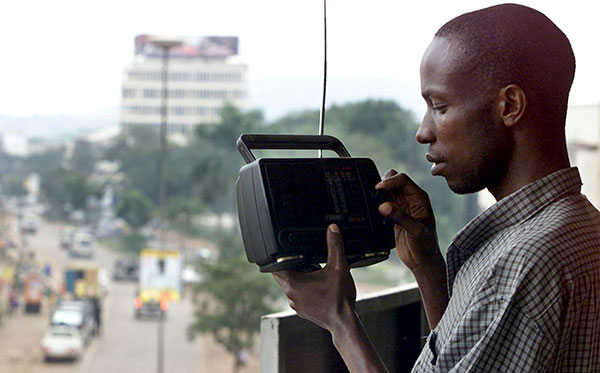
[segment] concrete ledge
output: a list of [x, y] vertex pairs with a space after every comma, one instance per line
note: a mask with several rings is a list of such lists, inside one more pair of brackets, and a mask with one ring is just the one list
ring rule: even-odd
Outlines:
[[[428, 330], [420, 299], [420, 295], [416, 284], [409, 284], [369, 295], [358, 300], [357, 309], [365, 328], [377, 350], [391, 372], [409, 372], [421, 349], [423, 341], [422, 337], [427, 335]], [[301, 372], [342, 372], [347, 371], [341, 358], [333, 346], [330, 334], [314, 324], [297, 316], [292, 310], [263, 316], [261, 323], [261, 372], [267, 373], [278, 372], [286, 373]]]

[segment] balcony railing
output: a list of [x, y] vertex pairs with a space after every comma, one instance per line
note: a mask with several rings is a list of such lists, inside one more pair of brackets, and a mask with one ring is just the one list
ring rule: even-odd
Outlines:
[[[357, 310], [363, 324], [376, 349], [384, 361], [390, 372], [409, 372], [418, 356], [428, 331], [427, 323], [416, 284], [411, 284], [368, 295], [357, 301]], [[261, 373], [326, 372], [343, 372], [347, 370], [340, 356], [332, 344], [330, 334], [309, 321], [300, 318], [292, 310], [264, 316], [261, 322]]]

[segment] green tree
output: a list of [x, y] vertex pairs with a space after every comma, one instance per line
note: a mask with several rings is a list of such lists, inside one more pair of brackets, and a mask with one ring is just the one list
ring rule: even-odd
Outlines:
[[75, 170], [62, 168], [58, 168], [47, 172], [42, 178], [41, 183], [41, 191], [52, 207], [62, 216], [70, 210], [85, 210], [87, 198], [90, 194], [90, 188], [84, 175]]
[[214, 212], [218, 214], [235, 211], [234, 196], [234, 184], [240, 168], [245, 163], [235, 148], [236, 141], [241, 134], [265, 130], [263, 115], [261, 111], [252, 111], [245, 113], [231, 105], [225, 105], [222, 110], [222, 119], [217, 125], [203, 125], [197, 127], [197, 137], [198, 159], [192, 172], [193, 177], [198, 189], [198, 197]]
[[0, 139], [0, 176], [5, 174], [13, 170], [13, 167], [14, 159], [12, 156], [5, 152], [3, 146], [1, 138]]
[[104, 152], [104, 158], [109, 160], [119, 162], [121, 170], [125, 176], [122, 187], [125, 189], [135, 189], [141, 191], [157, 205], [159, 200], [159, 166], [160, 154], [159, 137], [157, 133], [148, 128], [136, 127], [121, 134], [109, 148]]
[[264, 118], [261, 110], [254, 110], [247, 112], [243, 112], [238, 108], [231, 104], [225, 104], [221, 111], [221, 120], [215, 125], [204, 124], [197, 127], [196, 132], [199, 137], [204, 139], [214, 146], [220, 148], [230, 148], [241, 134], [255, 131], [261, 127], [264, 127]]
[[174, 197], [169, 200], [168, 203], [166, 214], [168, 218], [171, 222], [179, 223], [183, 223], [185, 228], [189, 231], [192, 226], [191, 220], [193, 215], [198, 213], [204, 210], [204, 206], [200, 202], [195, 199], [186, 198], [180, 197]]
[[[120, 135], [106, 151], [104, 157], [112, 161], [117, 161], [124, 176], [122, 187], [126, 189], [136, 189], [140, 190], [157, 205], [159, 204], [159, 170], [160, 150], [159, 137], [157, 133], [146, 128], [133, 128]], [[176, 198], [199, 199], [198, 187], [193, 172], [195, 166], [204, 156], [205, 144], [200, 144], [196, 141], [192, 141], [185, 145], [169, 144], [166, 161], [167, 177], [167, 189], [168, 199]]]
[[36, 173], [40, 175], [42, 179], [50, 173], [54, 173], [61, 168], [64, 160], [65, 151], [65, 147], [60, 146], [52, 148], [40, 153], [33, 154], [23, 159], [21, 169], [27, 173]]
[[145, 248], [147, 243], [145, 237], [140, 234], [136, 232], [132, 232], [126, 234], [122, 236], [119, 243], [120, 249], [128, 255], [132, 257], [138, 257], [141, 250]]
[[1, 177], [0, 191], [4, 194], [11, 196], [17, 196], [15, 197], [26, 196], [27, 192], [24, 185], [25, 181], [25, 176], [18, 174], [8, 174], [4, 175], [0, 175]]
[[96, 159], [92, 146], [89, 142], [80, 140], [75, 143], [75, 146], [71, 160], [71, 167], [83, 174], [88, 175], [93, 172]]
[[133, 189], [124, 191], [117, 208], [117, 216], [123, 219], [129, 226], [135, 230], [137, 230], [147, 224], [150, 220], [152, 216], [153, 205], [152, 201], [147, 198], [142, 191]]
[[209, 334], [234, 357], [234, 363], [233, 372], [237, 372], [240, 366], [244, 364], [242, 357], [242, 351], [246, 350], [250, 351], [254, 347], [255, 337], [260, 330], [260, 319], [262, 315], [275, 311], [273, 304], [279, 297], [281, 292], [270, 276], [260, 273], [256, 267], [248, 263], [244, 255], [241, 242], [237, 236], [230, 235], [221, 241], [234, 245], [226, 247], [221, 246], [223, 251], [228, 253], [215, 263], [207, 262], [198, 262], [198, 269], [202, 275], [203, 281], [193, 287], [193, 297], [195, 308], [195, 321], [188, 326], [188, 336], [191, 340], [199, 334]]
[[139, 233], [139, 229], [148, 223], [152, 216], [153, 204], [151, 200], [146, 197], [142, 191], [134, 189], [125, 190], [117, 206], [117, 216], [123, 219], [133, 230], [133, 232], [128, 233], [121, 237], [120, 246], [123, 251], [132, 256], [137, 256], [142, 249], [146, 246], [146, 239]]

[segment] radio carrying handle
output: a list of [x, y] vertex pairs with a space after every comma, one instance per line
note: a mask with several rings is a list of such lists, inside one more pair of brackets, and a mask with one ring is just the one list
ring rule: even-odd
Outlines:
[[255, 156], [250, 149], [281, 149], [304, 150], [331, 150], [337, 153], [341, 157], [351, 157], [351, 155], [342, 143], [335, 137], [327, 135], [290, 135], [242, 134], [237, 141], [237, 147], [243, 159], [248, 164], [256, 160]]

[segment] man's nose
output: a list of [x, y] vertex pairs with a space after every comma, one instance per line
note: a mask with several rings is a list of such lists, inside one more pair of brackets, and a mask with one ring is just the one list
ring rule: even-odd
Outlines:
[[419, 143], [424, 144], [432, 143], [435, 141], [435, 137], [432, 126], [431, 120], [429, 120], [428, 115], [425, 115], [417, 131], [416, 135], [416, 139]]

